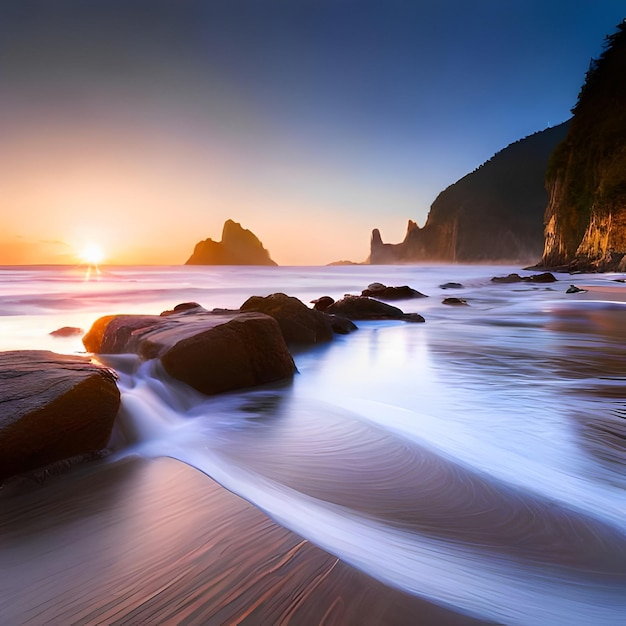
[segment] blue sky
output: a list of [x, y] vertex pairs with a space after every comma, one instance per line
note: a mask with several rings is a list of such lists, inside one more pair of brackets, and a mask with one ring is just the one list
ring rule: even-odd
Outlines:
[[[423, 224], [435, 195], [512, 142], [568, 118], [591, 57], [599, 56], [603, 40], [626, 15], [622, 1], [479, 0], [474, 2], [369, 0], [76, 1], [4, 0], [0, 6], [0, 135], [0, 184], [5, 190], [0, 206], [5, 222], [0, 262], [10, 262], [9, 254], [22, 249], [21, 259], [59, 259], [87, 240], [99, 239], [114, 261], [183, 263], [198, 239], [220, 236], [222, 222], [231, 217], [257, 233], [279, 264], [326, 263], [343, 257], [361, 261], [367, 256], [370, 230], [379, 226], [386, 241], [400, 241], [409, 218]], [[63, 242], [57, 249], [39, 242]]]

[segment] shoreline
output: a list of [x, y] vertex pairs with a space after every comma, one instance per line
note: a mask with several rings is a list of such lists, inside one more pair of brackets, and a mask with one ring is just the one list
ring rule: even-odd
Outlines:
[[0, 598], [0, 613], [7, 624], [69, 623], [74, 624], [222, 624], [226, 623], [263, 624], [474, 624], [482, 622], [389, 587], [350, 566], [272, 521], [262, 512], [196, 470], [173, 459], [148, 460], [137, 458], [78, 467], [39, 486], [1, 494], [0, 573], [4, 582]]

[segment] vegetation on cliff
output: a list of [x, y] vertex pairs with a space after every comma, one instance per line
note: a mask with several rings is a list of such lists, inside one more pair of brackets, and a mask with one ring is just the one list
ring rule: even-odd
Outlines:
[[598, 60], [592, 60], [576, 104], [572, 110], [574, 116], [567, 136], [554, 152], [550, 160], [546, 178], [550, 198], [545, 217], [545, 246], [541, 265], [546, 266], [568, 266], [572, 269], [593, 270], [625, 270], [626, 240], [626, 20], [617, 27], [617, 31], [606, 38], [605, 48]]

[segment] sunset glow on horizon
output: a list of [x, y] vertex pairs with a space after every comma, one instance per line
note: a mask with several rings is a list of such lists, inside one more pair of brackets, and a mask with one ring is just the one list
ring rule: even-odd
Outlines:
[[110, 264], [183, 264], [199, 240], [220, 238], [223, 223], [231, 218], [256, 234], [278, 265], [313, 265], [348, 259], [360, 263], [368, 257], [371, 230], [379, 227], [385, 242], [402, 241], [409, 218], [422, 226], [436, 195], [513, 141], [568, 119], [590, 59], [600, 52], [602, 39], [624, 15], [621, 1], [569, 10], [570, 4], [530, 2], [504, 10], [497, 0], [483, 0], [468, 15], [462, 2], [425, 3], [350, 1], [261, 4], [249, 1], [162, 5], [140, 0], [21, 2], [10, 0], [0, 7], [0, 72], [4, 92], [0, 107], [0, 213], [0, 264], [76, 263], [76, 252], [88, 241], [98, 241]]

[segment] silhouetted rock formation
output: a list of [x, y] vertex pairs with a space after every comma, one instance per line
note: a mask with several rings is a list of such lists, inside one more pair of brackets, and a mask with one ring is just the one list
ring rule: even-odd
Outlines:
[[569, 122], [560, 125], [534, 134], [510, 145], [495, 155], [487, 162], [440, 193], [432, 205], [425, 225], [420, 229], [414, 221], [409, 221], [404, 242], [397, 244], [384, 244], [377, 228], [372, 232], [370, 263], [376, 264], [430, 261], [457, 262], [536, 262], [543, 250], [543, 217], [548, 201], [544, 180], [550, 154], [566, 134]]
[[592, 61], [576, 105], [573, 110], [574, 116], [568, 134], [552, 155], [547, 176], [547, 184], [550, 196], [545, 216], [545, 247], [541, 263], [543, 267], [568, 266], [570, 270], [626, 270], [626, 22], [622, 22], [615, 33], [607, 38], [607, 45], [599, 60]]
[[249, 230], [242, 228], [240, 224], [228, 219], [224, 224], [221, 242], [216, 242], [209, 238], [196, 244], [193, 253], [186, 263], [188, 265], [266, 265], [273, 266], [277, 265], [270, 257], [269, 253], [263, 246], [260, 240]]
[[120, 395], [115, 382], [115, 375], [105, 367], [91, 363], [89, 358], [56, 354], [48, 351], [31, 350], [0, 352], [0, 396], [3, 400], [0, 415], [0, 481], [16, 474], [37, 469], [56, 462], [96, 452], [107, 446], [120, 402]]

